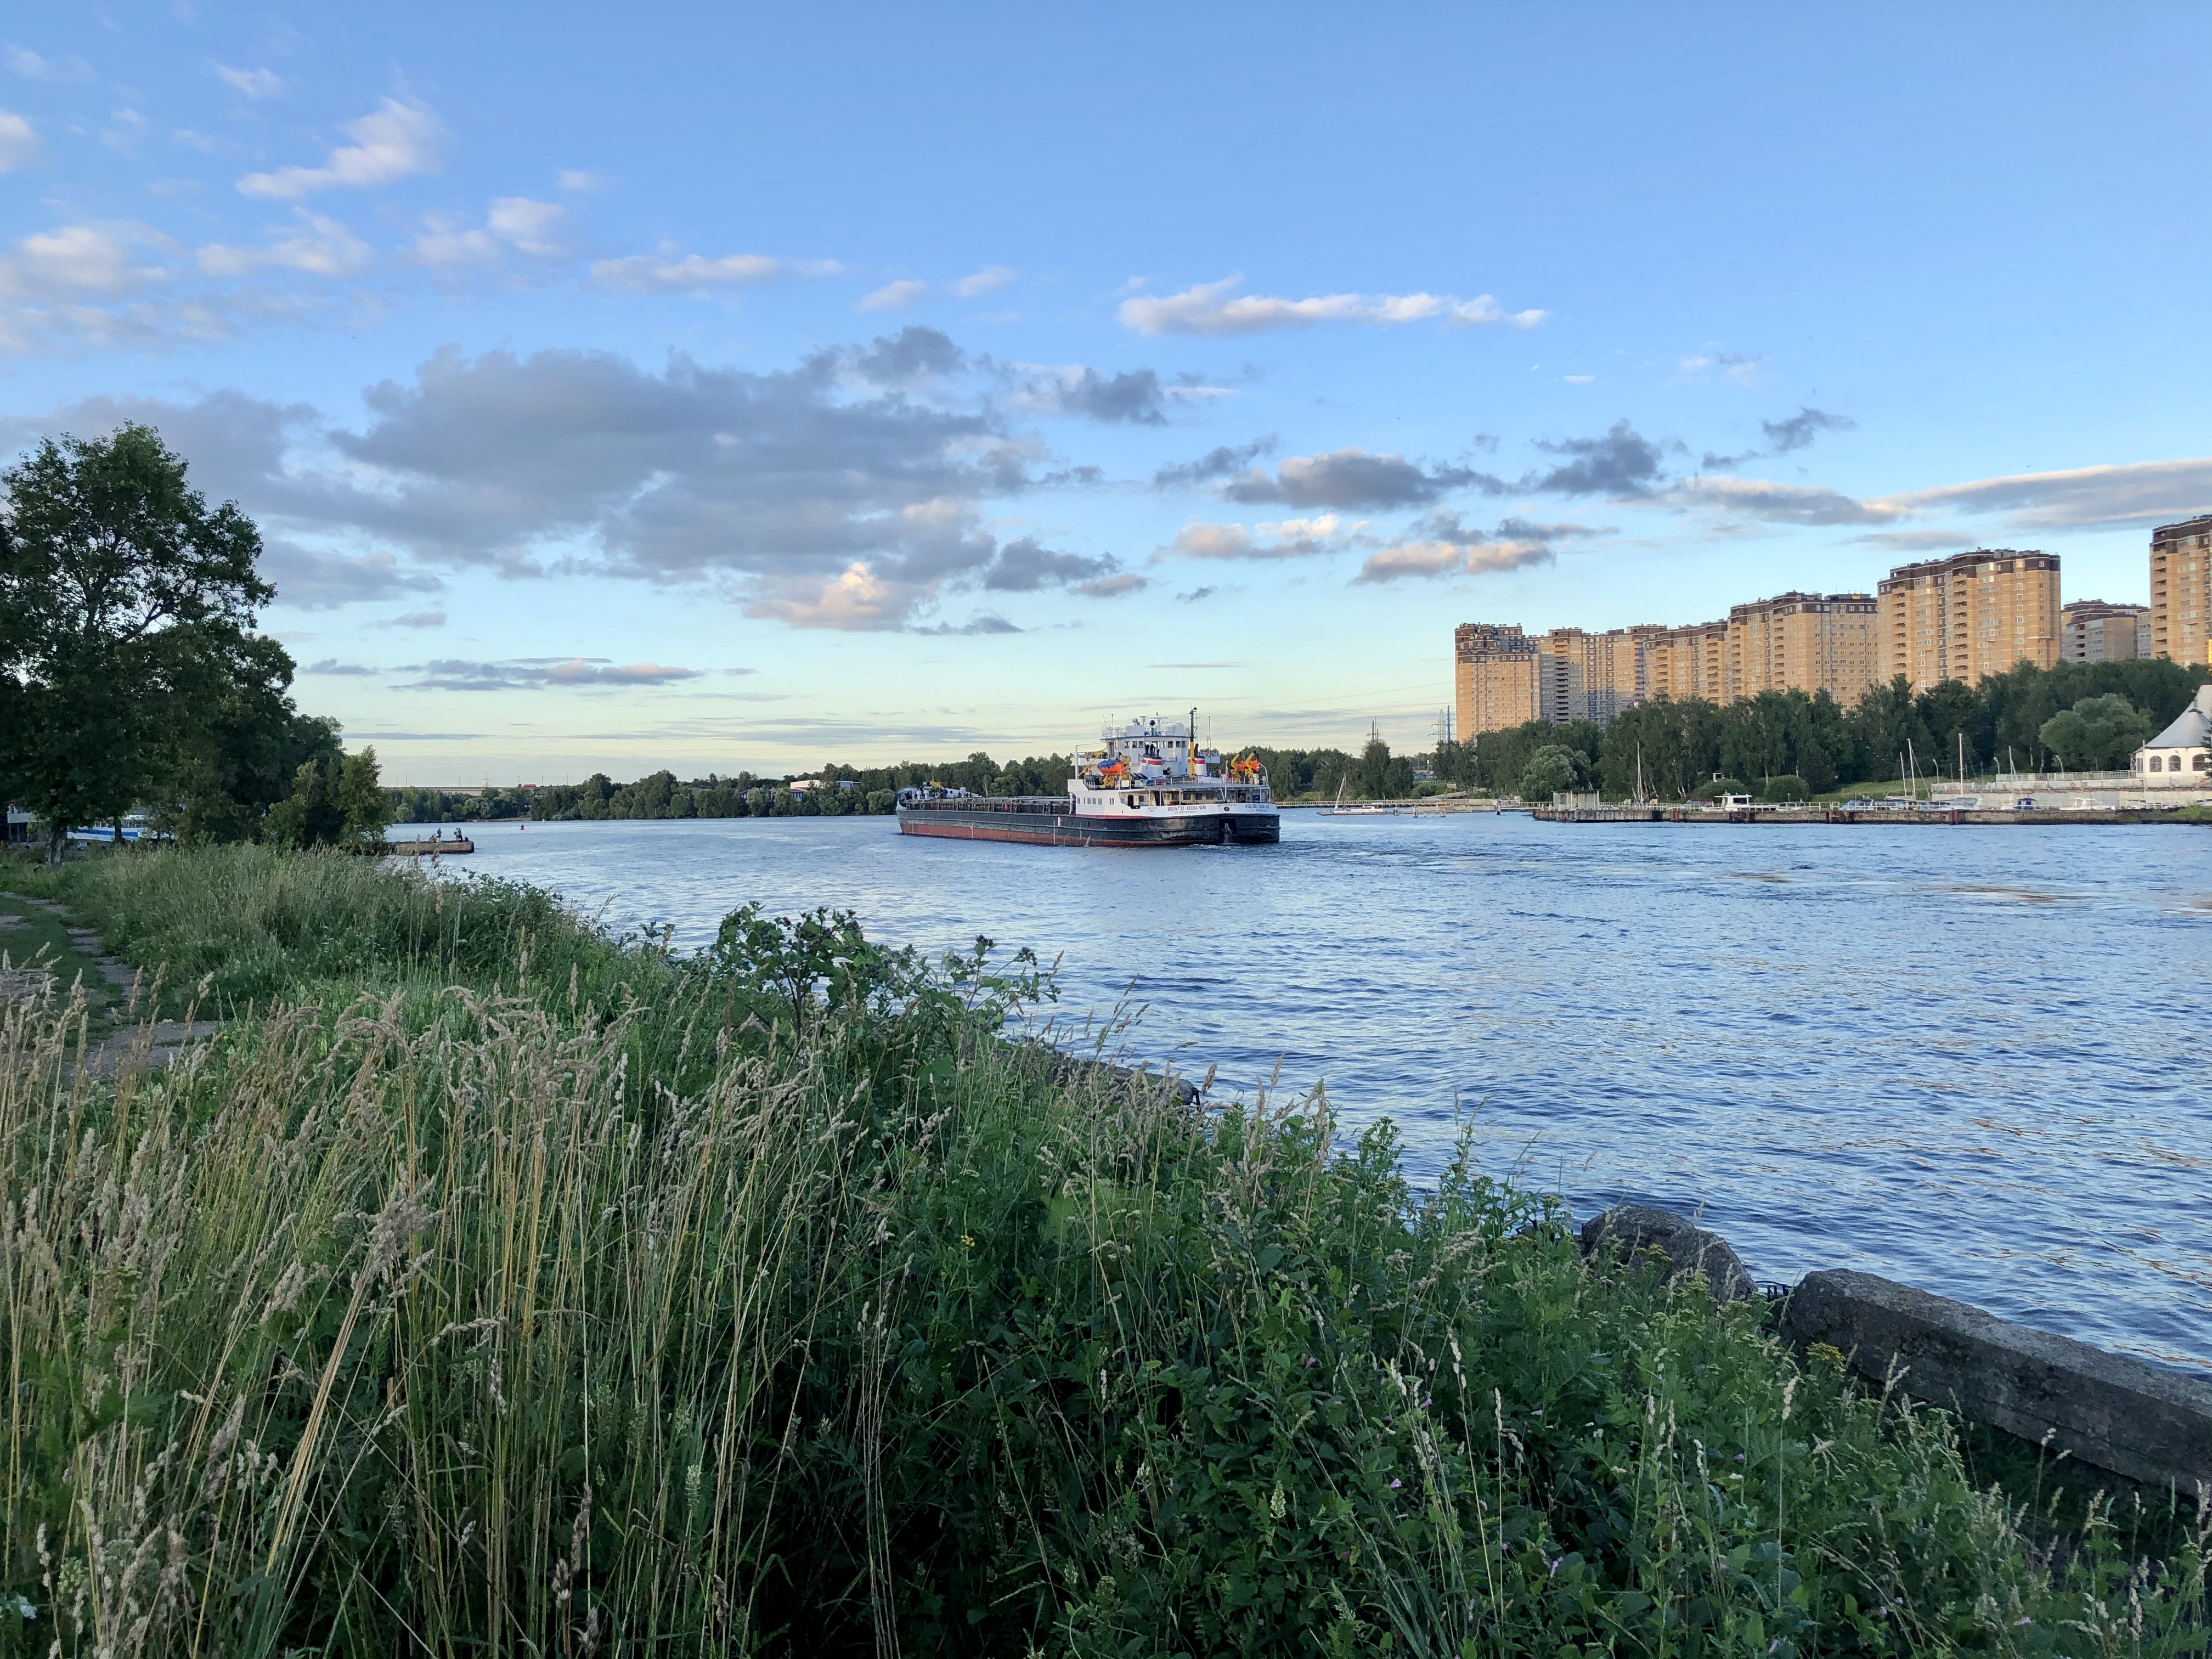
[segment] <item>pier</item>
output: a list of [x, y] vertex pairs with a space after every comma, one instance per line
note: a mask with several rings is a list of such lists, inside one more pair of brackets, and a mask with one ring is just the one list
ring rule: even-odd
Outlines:
[[2212, 817], [2191, 817], [2184, 805], [2014, 809], [1921, 805], [1900, 808], [1810, 805], [1717, 807], [1697, 805], [1613, 804], [1534, 807], [1531, 815], [1539, 821], [1565, 823], [1633, 823], [1786, 825], [1815, 824], [1928, 825], [2100, 825], [2154, 823], [2212, 823]]

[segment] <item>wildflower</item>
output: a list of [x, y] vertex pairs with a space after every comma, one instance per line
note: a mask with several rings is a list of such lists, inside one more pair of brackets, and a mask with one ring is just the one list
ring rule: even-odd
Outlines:
[[1390, 1483], [1390, 1490], [1395, 1490], [1400, 1489], [1403, 1484], [1401, 1480], [1394, 1478]]
[[2014, 1621], [2014, 1627], [2027, 1626], [2032, 1624], [2032, 1617], [2023, 1616]]

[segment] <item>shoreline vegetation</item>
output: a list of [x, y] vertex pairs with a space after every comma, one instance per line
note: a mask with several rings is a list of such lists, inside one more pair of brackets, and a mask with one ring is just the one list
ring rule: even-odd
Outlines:
[[[1820, 801], [1908, 788], [1922, 795], [1955, 774], [1962, 754], [1970, 780], [2000, 771], [2124, 767], [2139, 743], [2177, 716], [2212, 669], [2154, 659], [2036, 668], [2027, 663], [1971, 686], [1953, 681], [1916, 693], [1901, 681], [1870, 690], [1848, 708], [1825, 694], [1768, 692], [1727, 704], [1662, 697], [1623, 711], [1608, 724], [1533, 722], [1424, 752], [1420, 765], [1372, 737], [1361, 752], [1254, 747], [1236, 750], [1259, 759], [1284, 805], [1409, 799], [1446, 791], [1547, 801], [1558, 792], [1594, 789], [1608, 799], [1628, 799], [1638, 788], [1663, 801], [1748, 792], [1765, 800]], [[901, 788], [933, 783], [990, 796], [1060, 794], [1070, 763], [1060, 754], [1000, 763], [980, 750], [961, 761], [864, 768], [828, 763], [810, 777], [766, 778], [747, 772], [684, 780], [665, 769], [623, 784], [599, 773], [579, 783], [460, 792], [418, 787], [387, 789], [391, 822], [561, 821], [890, 814]]]
[[987, 946], [933, 962], [867, 941], [847, 916], [734, 914], [698, 957], [599, 933], [539, 891], [344, 856], [241, 846], [0, 865], [0, 884], [58, 899], [146, 975], [161, 1010], [224, 1016], [223, 1030], [160, 1076], [70, 1068], [85, 1015], [68, 1000], [16, 1003], [0, 1017], [0, 1128], [7, 1157], [0, 1334], [9, 1377], [0, 1652], [85, 1654], [657, 1653], [1661, 1655], [2204, 1654], [2207, 1522], [2166, 1493], [2098, 1498], [2028, 1454], [1990, 1484], [1954, 1421], [1781, 1345], [1759, 1301], [1716, 1304], [1700, 1277], [1583, 1258], [1558, 1203], [1502, 1185], [1463, 1147], [1432, 1190], [1408, 1186], [1388, 1125], [1343, 1139], [1323, 1098], [1290, 1090], [1211, 1105], [1060, 1063], [1060, 1050], [1114, 1058], [1124, 1027], [1055, 1030], [1050, 975]]

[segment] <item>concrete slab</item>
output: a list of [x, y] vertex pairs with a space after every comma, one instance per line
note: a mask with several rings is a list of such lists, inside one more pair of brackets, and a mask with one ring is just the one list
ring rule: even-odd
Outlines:
[[1790, 1293], [1782, 1312], [1783, 1334], [1800, 1349], [1818, 1342], [1838, 1350], [1861, 1376], [1880, 1383], [1894, 1376], [1904, 1393], [2005, 1430], [2094, 1467], [2161, 1488], [2172, 1483], [2185, 1494], [2212, 1492], [2212, 1382], [2004, 1321], [1974, 1307], [1865, 1273], [1839, 1270], [1811, 1273]]

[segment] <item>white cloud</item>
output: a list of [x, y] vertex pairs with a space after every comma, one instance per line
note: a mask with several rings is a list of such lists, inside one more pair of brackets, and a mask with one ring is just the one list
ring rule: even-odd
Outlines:
[[74, 57], [61, 60], [49, 59], [29, 49], [11, 46], [4, 48], [4, 58], [9, 70], [24, 78], [55, 83], [76, 83], [93, 78], [94, 71], [83, 58]]
[[1680, 358], [1677, 365], [1679, 378], [1692, 380], [1703, 378], [1708, 371], [1719, 370], [1721, 378], [1738, 387], [1750, 389], [1761, 385], [1760, 371], [1766, 359], [1762, 356], [1747, 356], [1712, 350]]
[[1907, 515], [1907, 509], [1892, 501], [1860, 501], [1826, 487], [1795, 485], [1724, 476], [1706, 476], [1686, 480], [1670, 492], [1670, 498], [1684, 504], [1705, 507], [1763, 521], [1819, 526], [1885, 523]]
[[1463, 524], [1456, 514], [1438, 510], [1429, 514], [1368, 557], [1354, 580], [1359, 584], [1377, 584], [1401, 580], [1483, 574], [1552, 563], [1556, 559], [1555, 544], [1561, 540], [1586, 538], [1603, 532], [1574, 523], [1545, 524], [1516, 517], [1505, 520], [1492, 534]]
[[1354, 581], [1372, 584], [1403, 579], [1486, 574], [1552, 562], [1555, 553], [1547, 543], [1524, 540], [1487, 540], [1468, 542], [1415, 538], [1382, 548], [1365, 560]]
[[911, 585], [884, 580], [863, 563], [854, 562], [833, 580], [817, 584], [801, 580], [771, 581], [766, 592], [746, 602], [744, 608], [748, 616], [781, 620], [793, 626], [844, 631], [872, 631], [897, 627], [922, 597]]
[[287, 200], [337, 186], [374, 186], [438, 167], [442, 131], [434, 116], [424, 106], [387, 98], [377, 111], [346, 124], [342, 130], [353, 143], [333, 149], [320, 167], [292, 166], [270, 172], [250, 173], [239, 181], [239, 191], [250, 197]]
[[134, 108], [126, 106], [115, 110], [111, 116], [112, 125], [101, 130], [100, 136], [103, 144], [121, 155], [134, 155], [136, 143], [147, 130], [149, 124], [145, 117]]
[[572, 222], [567, 208], [521, 197], [494, 198], [487, 221], [489, 229], [525, 254], [541, 258], [557, 257], [566, 252]]
[[138, 262], [136, 248], [167, 246], [167, 240], [149, 227], [131, 221], [67, 226], [24, 237], [0, 261], [0, 296], [22, 300], [73, 300], [93, 296], [109, 298], [140, 289], [167, 277], [163, 267]]
[[570, 252], [574, 221], [566, 207], [520, 197], [494, 198], [483, 227], [471, 227], [454, 216], [432, 213], [409, 252], [418, 262], [441, 270], [491, 262], [510, 250], [538, 258], [558, 258]]
[[287, 90], [285, 83], [280, 76], [264, 68], [237, 68], [210, 61], [209, 67], [212, 73], [244, 97], [257, 100], [280, 95]]
[[201, 271], [211, 276], [235, 276], [265, 269], [285, 269], [331, 278], [349, 276], [366, 267], [371, 259], [371, 248], [344, 227], [330, 217], [296, 209], [297, 226], [288, 234], [276, 235], [267, 246], [255, 248], [211, 244], [198, 250], [196, 256]]
[[991, 264], [960, 280], [955, 285], [955, 292], [962, 298], [974, 298], [996, 291], [1017, 280], [1018, 272], [1010, 268]]
[[41, 154], [42, 145], [31, 123], [21, 115], [0, 111], [0, 172], [9, 171], [35, 160]]
[[927, 284], [918, 280], [903, 279], [892, 282], [866, 295], [855, 304], [855, 310], [872, 312], [905, 309], [927, 293]]
[[835, 261], [790, 261], [759, 254], [736, 254], [711, 258], [694, 253], [677, 259], [662, 255], [636, 255], [594, 261], [590, 268], [592, 279], [600, 287], [612, 290], [641, 293], [701, 293], [717, 288], [755, 284], [787, 275], [814, 277], [835, 275], [842, 269]]
[[2002, 477], [1890, 495], [1874, 504], [1893, 517], [1940, 507], [1965, 512], [2002, 512], [2012, 525], [2029, 531], [2154, 525], [2194, 515], [2212, 508], [2212, 457], [2103, 465]]
[[1182, 526], [1171, 543], [1154, 554], [1155, 559], [1178, 557], [1197, 559], [1267, 562], [1317, 556], [1340, 550], [1367, 527], [1367, 520], [1347, 522], [1334, 513], [1260, 524], [1250, 529], [1240, 523], [1194, 522]]
[[589, 193], [603, 187], [606, 181], [603, 176], [587, 170], [575, 169], [561, 169], [556, 176], [557, 187], [563, 191], [574, 193]]
[[1525, 329], [1541, 322], [1547, 313], [1533, 309], [1508, 315], [1492, 295], [1468, 300], [1424, 292], [1398, 295], [1332, 295], [1297, 299], [1235, 294], [1243, 277], [1235, 276], [1164, 296], [1133, 295], [1121, 301], [1118, 315], [1124, 326], [1147, 336], [1178, 333], [1231, 337], [1280, 327], [1303, 327], [1334, 321], [1387, 325], [1440, 318], [1462, 325], [1497, 325]]

